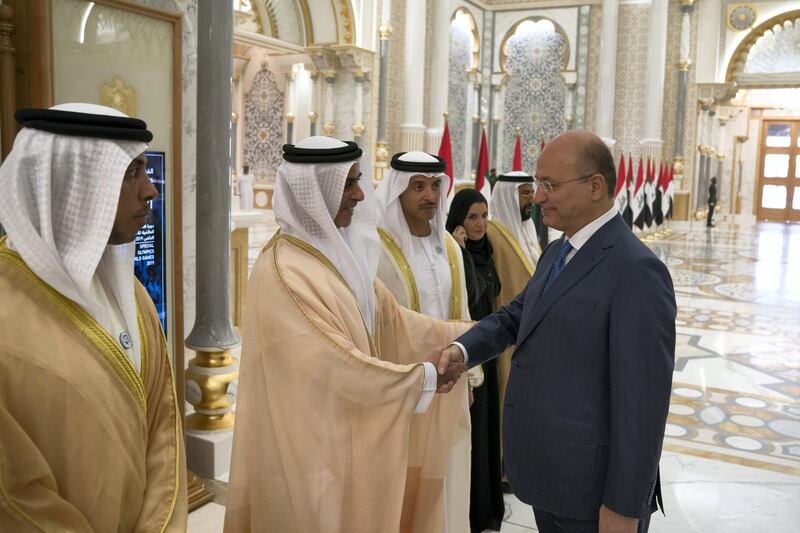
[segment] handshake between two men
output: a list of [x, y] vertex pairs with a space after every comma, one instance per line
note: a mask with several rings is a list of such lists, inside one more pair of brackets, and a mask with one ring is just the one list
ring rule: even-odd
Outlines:
[[442, 350], [431, 354], [426, 361], [432, 363], [437, 369], [437, 386], [436, 393], [449, 393], [453, 388], [462, 374], [468, 370], [462, 351], [458, 346], [451, 344]]

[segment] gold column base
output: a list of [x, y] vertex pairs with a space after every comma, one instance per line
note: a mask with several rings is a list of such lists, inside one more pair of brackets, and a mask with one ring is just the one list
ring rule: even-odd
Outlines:
[[378, 142], [376, 145], [376, 149], [375, 153], [376, 161], [373, 174], [374, 174], [373, 180], [377, 182], [380, 181], [384, 178], [384, 173], [389, 169], [389, 155], [386, 142]]
[[186, 417], [186, 425], [188, 430], [207, 431], [217, 431], [230, 430], [234, 428], [235, 418], [235, 413], [227, 413], [223, 415], [209, 415], [194, 413]]
[[196, 357], [191, 360], [186, 371], [186, 400], [195, 407], [195, 413], [187, 417], [187, 430], [216, 431], [229, 430], [234, 427], [234, 415], [232, 411], [235, 403], [235, 389], [229, 390], [230, 384], [239, 377], [239, 361], [231, 355], [230, 350], [221, 351], [196, 352]]

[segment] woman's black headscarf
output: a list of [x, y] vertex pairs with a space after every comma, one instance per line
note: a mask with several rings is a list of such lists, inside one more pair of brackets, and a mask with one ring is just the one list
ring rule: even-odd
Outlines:
[[[475, 203], [482, 203], [488, 205], [486, 199], [481, 193], [474, 189], [463, 189], [455, 194], [450, 207], [446, 222], [446, 230], [452, 234], [455, 229], [459, 225], [463, 226], [469, 211]], [[471, 254], [476, 262], [476, 267], [480, 263], [486, 264], [491, 258], [493, 250], [490, 242], [486, 235], [481, 240], [475, 241], [467, 238], [465, 242], [466, 248]]]
[[[495, 297], [499, 294], [501, 285], [492, 258], [493, 249], [489, 239], [486, 234], [479, 240], [472, 240], [467, 237], [465, 241], [464, 258], [464, 264], [471, 319], [477, 320], [486, 316], [493, 311]], [[463, 224], [471, 207], [476, 203], [482, 203], [488, 206], [486, 199], [481, 193], [473, 189], [464, 189], [455, 194], [451, 204], [446, 223], [446, 228], [451, 234], [456, 227]]]

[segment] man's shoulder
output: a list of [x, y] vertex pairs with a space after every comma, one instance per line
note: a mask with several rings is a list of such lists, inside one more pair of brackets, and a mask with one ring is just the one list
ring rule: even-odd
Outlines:
[[496, 220], [490, 220], [487, 226], [487, 234], [493, 247], [509, 247], [516, 243], [516, 239], [507, 226], [501, 222]]
[[666, 266], [658, 256], [654, 253], [652, 249], [643, 242], [632, 231], [626, 231], [621, 234], [615, 246], [612, 254], [610, 254], [611, 264], [615, 270], [626, 274], [648, 268], [654, 268], [666, 270]]

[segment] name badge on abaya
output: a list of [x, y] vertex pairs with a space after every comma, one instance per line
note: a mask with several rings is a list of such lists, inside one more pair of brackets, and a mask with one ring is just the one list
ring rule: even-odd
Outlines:
[[126, 331], [123, 331], [119, 336], [119, 340], [122, 347], [126, 349], [130, 349], [132, 346], [132, 342], [130, 334]]

